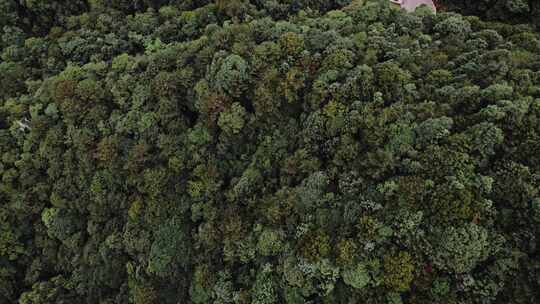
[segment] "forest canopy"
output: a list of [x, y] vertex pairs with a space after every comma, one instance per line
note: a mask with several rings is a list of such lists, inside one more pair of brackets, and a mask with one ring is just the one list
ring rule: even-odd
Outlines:
[[0, 0], [0, 303], [39, 304], [101, 303], [172, 304], [372, 303], [525, 304], [540, 302], [540, 37], [539, 33], [540, 5], [533, 0], [438, 1], [437, 15], [424, 6], [409, 14], [384, 0], [205, 0], [111, 0], [70, 1]]

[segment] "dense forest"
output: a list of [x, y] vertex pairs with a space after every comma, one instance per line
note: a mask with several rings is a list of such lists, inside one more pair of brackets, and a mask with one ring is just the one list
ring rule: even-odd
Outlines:
[[537, 304], [540, 299], [540, 0], [439, 0], [437, 15], [424, 6], [409, 14], [384, 0], [0, 0], [0, 303], [37, 304], [101, 303], [170, 304], [377, 303], [400, 304]]

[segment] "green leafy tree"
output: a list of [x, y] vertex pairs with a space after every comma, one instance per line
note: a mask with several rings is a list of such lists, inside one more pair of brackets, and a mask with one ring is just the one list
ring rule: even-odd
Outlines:
[[246, 122], [245, 121], [247, 114], [244, 108], [238, 103], [233, 103], [230, 109], [221, 113], [218, 120], [218, 125], [228, 136], [236, 134], [240, 132], [244, 126]]
[[279, 254], [284, 248], [284, 236], [282, 232], [278, 230], [264, 229], [261, 233], [258, 240], [257, 244], [257, 248], [260, 254], [264, 256], [271, 256]]
[[151, 247], [148, 268], [148, 272], [161, 277], [165, 277], [176, 274], [179, 268], [180, 269], [188, 267], [190, 256], [190, 248], [186, 244], [188, 241], [185, 235], [183, 226], [181, 220], [177, 218], [173, 218], [166, 223], [156, 232], [154, 241]]
[[351, 286], [356, 289], [362, 289], [366, 287], [371, 282], [371, 278], [370, 274], [366, 269], [366, 267], [362, 264], [357, 264], [357, 265], [343, 271], [342, 275], [343, 279], [346, 284]]
[[254, 284], [252, 295], [252, 303], [263, 304], [267, 304], [278, 303], [278, 299], [277, 294], [275, 283], [273, 282], [271, 266], [266, 264], [263, 269], [258, 274]]
[[459, 273], [469, 272], [486, 259], [497, 249], [492, 247], [488, 233], [484, 227], [471, 223], [461, 227], [449, 227], [439, 232], [436, 237], [437, 239], [434, 243], [434, 250], [433, 261], [437, 267], [448, 272]]

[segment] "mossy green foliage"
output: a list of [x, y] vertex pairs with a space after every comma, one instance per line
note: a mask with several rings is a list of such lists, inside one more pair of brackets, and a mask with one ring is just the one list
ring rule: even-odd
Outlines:
[[384, 258], [384, 284], [390, 289], [398, 292], [403, 291], [409, 290], [412, 281], [414, 276], [414, 271], [415, 267], [413, 264], [412, 259], [409, 253], [405, 252], [400, 252], [395, 255], [386, 255]]
[[[441, 9], [436, 15], [424, 8], [408, 14], [385, 1], [312, 0], [156, 1], [24, 1], [0, 0], [0, 303], [412, 303], [536, 303], [540, 298], [538, 244], [540, 225], [540, 37], [531, 23], [539, 11], [535, 1], [453, 1], [453, 7], [482, 16], [465, 16]], [[488, 19], [510, 20], [522, 25], [492, 22]]]
[[465, 0], [441, 0], [439, 3], [443, 8], [455, 10], [467, 15], [474, 15], [493, 20], [502, 21], [510, 23], [525, 23], [530, 22], [534, 23], [538, 26], [540, 26], [540, 6], [536, 0], [503, 0], [481, 1], [472, 2]]

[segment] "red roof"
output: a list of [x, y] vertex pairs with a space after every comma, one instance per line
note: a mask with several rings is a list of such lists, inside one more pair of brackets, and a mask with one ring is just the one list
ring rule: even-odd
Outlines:
[[401, 7], [410, 12], [414, 11], [417, 7], [424, 4], [433, 9], [433, 11], [437, 11], [433, 1], [431, 0], [389, 0], [392, 2], [400, 5]]
[[407, 10], [408, 11], [413, 11], [419, 6], [424, 4], [436, 11], [436, 8], [433, 1], [431, 0], [402, 0], [402, 2], [401, 7]]

